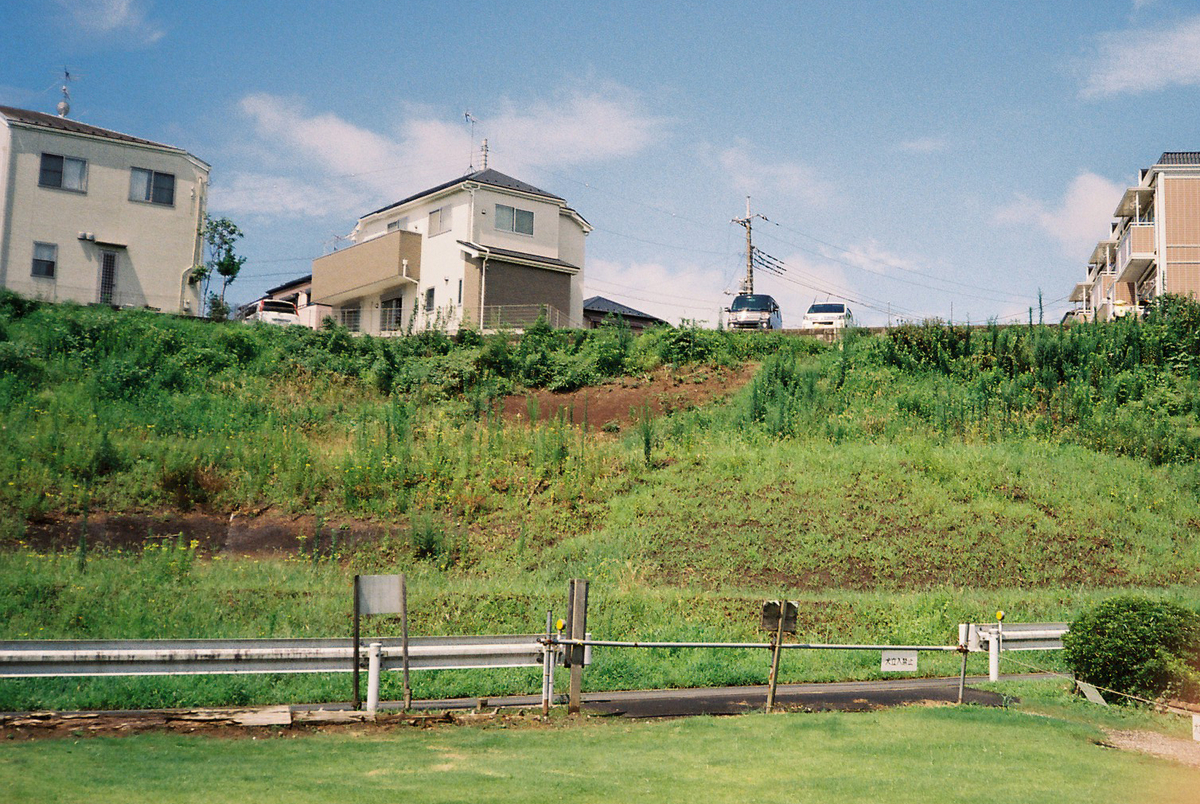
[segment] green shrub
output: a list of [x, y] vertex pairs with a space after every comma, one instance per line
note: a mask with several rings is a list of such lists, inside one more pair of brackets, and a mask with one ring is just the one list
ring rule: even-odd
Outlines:
[[1200, 615], [1177, 604], [1134, 596], [1122, 596], [1107, 600], [1081, 614], [1064, 637], [1064, 659], [1080, 680], [1120, 692], [1154, 699], [1165, 693], [1196, 698], [1200, 678]]

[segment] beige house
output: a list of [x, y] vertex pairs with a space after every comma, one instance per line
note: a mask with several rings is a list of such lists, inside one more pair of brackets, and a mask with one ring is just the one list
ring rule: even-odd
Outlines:
[[353, 245], [313, 261], [311, 303], [331, 306], [335, 319], [354, 331], [387, 335], [432, 328], [454, 331], [460, 328], [520, 329], [544, 315], [554, 327], [578, 327], [583, 325], [584, 240], [592, 227], [563, 199], [492, 169], [483, 169], [414, 195], [361, 217], [350, 236]]
[[264, 298], [286, 301], [295, 304], [300, 324], [315, 329], [320, 327], [324, 320], [332, 315], [332, 307], [311, 303], [312, 287], [312, 275], [307, 275], [266, 290]]
[[0, 106], [0, 286], [36, 298], [151, 308], [180, 313], [198, 313], [201, 307], [198, 290], [187, 282], [192, 268], [202, 261], [200, 229], [204, 218], [209, 165], [183, 150], [49, 114]]
[[1200, 152], [1164, 152], [1155, 165], [1139, 172], [1138, 186], [1127, 188], [1114, 213], [1109, 236], [1097, 244], [1089, 260], [1085, 281], [1077, 284], [1069, 298], [1081, 306], [1081, 317], [1103, 321], [1141, 310], [1142, 306], [1156, 297], [1168, 293], [1200, 298]]

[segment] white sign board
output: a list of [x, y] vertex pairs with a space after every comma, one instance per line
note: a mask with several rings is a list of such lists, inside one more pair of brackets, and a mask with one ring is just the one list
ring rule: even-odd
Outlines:
[[359, 610], [361, 615], [368, 615], [400, 613], [401, 609], [400, 581], [401, 575], [361, 575], [359, 579]]
[[1200, 741], [1200, 714], [1193, 714], [1192, 718], [1193, 724], [1193, 739], [1196, 741]]
[[918, 651], [912, 650], [882, 650], [881, 670], [885, 671], [906, 672], [915, 672], [918, 668]]

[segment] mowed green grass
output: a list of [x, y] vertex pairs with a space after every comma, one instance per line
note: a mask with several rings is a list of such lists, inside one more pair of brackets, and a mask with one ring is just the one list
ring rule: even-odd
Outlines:
[[1011, 711], [947, 707], [902, 709], [865, 714], [827, 713], [648, 722], [594, 721], [541, 728], [444, 728], [427, 731], [400, 730], [384, 736], [340, 733], [287, 739], [226, 739], [164, 735], [9, 743], [0, 753], [0, 786], [9, 802], [175, 802], [293, 804], [339, 800], [362, 802], [564, 801], [741, 802], [1023, 802], [1200, 802], [1200, 771], [1165, 761], [1101, 747], [1102, 732], [1086, 726]]

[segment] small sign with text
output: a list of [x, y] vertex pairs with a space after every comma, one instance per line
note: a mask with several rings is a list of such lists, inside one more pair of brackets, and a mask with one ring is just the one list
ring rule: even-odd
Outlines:
[[881, 670], [899, 672], [915, 672], [918, 668], [918, 651], [912, 650], [882, 650]]

